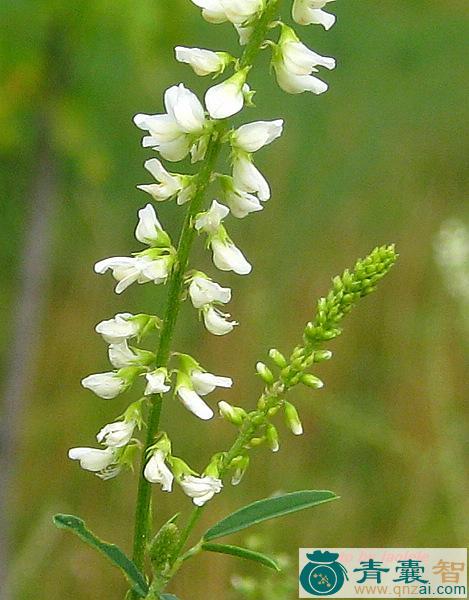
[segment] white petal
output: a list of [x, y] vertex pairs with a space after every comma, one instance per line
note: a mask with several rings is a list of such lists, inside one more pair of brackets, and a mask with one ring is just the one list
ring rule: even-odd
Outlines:
[[111, 423], [103, 427], [98, 433], [96, 437], [98, 442], [107, 445], [105, 446], [117, 448], [125, 446], [131, 439], [136, 425], [135, 421], [131, 421], [127, 422], [123, 421], [116, 421], [118, 422]]
[[220, 0], [220, 3], [223, 8], [227, 18], [232, 23], [240, 25], [244, 23], [259, 11], [260, 11], [263, 5], [262, 0]]
[[229, 321], [228, 319], [230, 315], [222, 312], [211, 306], [203, 312], [204, 323], [208, 331], [214, 335], [220, 336], [231, 332], [238, 323], [235, 321]]
[[134, 118], [134, 123], [141, 129], [150, 133], [150, 135], [154, 141], [150, 145], [173, 141], [179, 137], [183, 133], [174, 118], [166, 114], [149, 115], [143, 114], [137, 114]]
[[159, 394], [165, 393], [170, 390], [170, 386], [165, 383], [166, 378], [165, 374], [161, 371], [157, 371], [145, 374], [145, 376], [147, 383], [144, 393], [144, 395]]
[[268, 183], [260, 171], [255, 166], [250, 159], [244, 156], [237, 156], [233, 163], [233, 178], [235, 187], [247, 192], [256, 193], [261, 201], [267, 201], [270, 197], [270, 188]]
[[130, 320], [133, 316], [131, 313], [119, 313], [112, 319], [102, 321], [95, 326], [95, 331], [103, 337], [104, 341], [110, 344], [118, 344], [137, 335], [139, 331], [139, 327], [137, 323]]
[[250, 153], [258, 150], [264, 146], [272, 142], [282, 134], [283, 124], [283, 119], [272, 121], [259, 121], [243, 125], [236, 130], [233, 138], [233, 142], [236, 146], [245, 151]]
[[214, 375], [210, 373], [198, 371], [192, 371], [190, 375], [195, 391], [202, 396], [212, 392], [217, 387], [229, 388], [232, 387], [233, 382], [231, 378]]
[[191, 412], [202, 420], [210, 420], [213, 416], [213, 411], [202, 399], [195, 391], [181, 385], [177, 390], [177, 393], [183, 405]]
[[281, 65], [274, 65], [279, 86], [288, 93], [297, 94], [306, 91], [310, 91], [316, 94], [324, 93], [328, 89], [328, 85], [318, 78], [311, 75], [296, 75], [288, 71]]
[[162, 490], [170, 492], [172, 488], [174, 477], [172, 473], [165, 463], [165, 454], [160, 450], [156, 450], [146, 464], [144, 470], [144, 478], [151, 483], [162, 484]]
[[114, 460], [114, 455], [111, 448], [101, 449], [82, 447], [69, 449], [68, 455], [70, 459], [79, 461], [82, 468], [93, 472], [102, 471], [112, 464]]
[[214, 302], [228, 303], [231, 298], [231, 289], [222, 287], [217, 283], [203, 277], [194, 277], [189, 287], [189, 293], [192, 303], [195, 308], [201, 308], [205, 305]]
[[212, 240], [211, 244], [213, 255], [213, 260], [216, 267], [224, 271], [233, 271], [238, 274], [243, 275], [249, 274], [253, 268], [239, 249], [232, 242], [225, 243], [215, 238]]
[[112, 343], [109, 345], [108, 352], [109, 359], [112, 365], [117, 369], [126, 368], [124, 367], [132, 366], [139, 363], [139, 357], [128, 347], [126, 339], [118, 344]]
[[219, 0], [191, 0], [195, 5], [203, 9], [202, 12], [203, 17], [209, 22], [214, 23], [222, 23], [227, 21], [227, 17]]
[[250, 213], [263, 210], [263, 206], [257, 197], [249, 193], [242, 190], [236, 190], [236, 189], [231, 192], [227, 193], [225, 199], [230, 209], [233, 216], [237, 218], [244, 218]]
[[188, 133], [200, 133], [203, 129], [205, 122], [204, 110], [202, 105], [195, 94], [189, 90], [181, 83], [177, 86], [168, 89], [165, 94], [165, 105], [169, 114], [177, 123], [183, 132]]
[[198, 214], [195, 220], [195, 227], [197, 231], [204, 231], [208, 233], [215, 233], [219, 227], [222, 221], [229, 213], [229, 209], [223, 205], [214, 200], [211, 206], [207, 212]]
[[135, 232], [135, 238], [139, 241], [150, 246], [157, 242], [158, 234], [158, 230], [162, 229], [161, 225], [158, 220], [155, 209], [151, 204], [147, 204], [146, 206], [138, 211], [139, 222], [138, 223]]
[[192, 67], [195, 73], [201, 76], [207, 75], [211, 73], [216, 73], [222, 69], [224, 63], [222, 58], [215, 52], [209, 50], [196, 48], [190, 48], [178, 46], [175, 50], [176, 59], [180, 62], [188, 64]]
[[86, 377], [81, 381], [82, 386], [94, 392], [95, 394], [104, 399], [113, 399], [125, 390], [125, 381], [114, 372], [103, 373], [93, 374]]
[[216, 494], [220, 492], [223, 486], [221, 480], [211, 477], [195, 477], [190, 475], [182, 478], [180, 484], [185, 494], [192, 498], [194, 503], [198, 506], [202, 506]]
[[242, 86], [231, 78], [223, 82], [210, 88], [206, 93], [205, 98], [205, 103], [210, 116], [215, 119], [221, 119], [229, 117], [237, 113], [243, 108], [244, 102], [244, 95], [242, 90]]

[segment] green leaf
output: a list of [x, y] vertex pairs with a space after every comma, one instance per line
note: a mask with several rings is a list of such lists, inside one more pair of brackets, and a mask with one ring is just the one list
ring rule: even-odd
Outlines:
[[160, 594], [160, 599], [163, 600], [179, 600], [175, 595], [169, 594], [162, 594], [161, 596]]
[[261, 522], [334, 500], [338, 498], [333, 492], [327, 491], [321, 491], [305, 490], [274, 497], [263, 499], [248, 505], [236, 511], [216, 524], [207, 531], [203, 537], [205, 541], [213, 540], [244, 529]]
[[61, 529], [67, 529], [76, 535], [87, 544], [103, 554], [116, 566], [121, 570], [129, 581], [136, 593], [143, 598], [148, 594], [148, 586], [143, 575], [136, 566], [123, 552], [118, 546], [103, 541], [96, 537], [86, 526], [83, 520], [73, 515], [57, 514], [53, 519], [55, 525]]
[[236, 556], [249, 560], [255, 561], [275, 570], [280, 572], [280, 568], [275, 560], [261, 553], [233, 545], [218, 544], [208, 543], [203, 543], [201, 547], [206, 551], [214, 552]]

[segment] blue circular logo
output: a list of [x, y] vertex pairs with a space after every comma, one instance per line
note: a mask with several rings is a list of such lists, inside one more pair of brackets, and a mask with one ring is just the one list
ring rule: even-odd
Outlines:
[[300, 581], [301, 585], [305, 591], [316, 596], [329, 596], [334, 594], [340, 590], [348, 577], [346, 568], [336, 559], [340, 556], [336, 553], [324, 552], [317, 550], [315, 552], [306, 555], [309, 561], [302, 570], [300, 576]]

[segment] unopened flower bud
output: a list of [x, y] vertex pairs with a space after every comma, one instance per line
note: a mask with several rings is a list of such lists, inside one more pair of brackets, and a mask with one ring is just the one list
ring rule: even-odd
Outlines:
[[266, 384], [271, 385], [274, 381], [274, 377], [272, 373], [268, 367], [263, 363], [259, 361], [256, 365], [256, 370], [258, 374], [261, 378]]
[[231, 481], [232, 485], [238, 485], [241, 481], [249, 465], [250, 460], [248, 455], [240, 456], [235, 458], [232, 462], [230, 466], [235, 468]]
[[315, 376], [311, 374], [305, 374], [301, 377], [300, 381], [305, 385], [313, 389], [318, 389], [323, 388], [324, 384], [320, 379]]
[[272, 452], [276, 452], [279, 450], [278, 433], [276, 427], [271, 424], [267, 426], [266, 431], [266, 439]]
[[328, 350], [318, 350], [314, 352], [314, 362], [320, 362], [328, 360], [332, 357], [332, 352]]
[[220, 415], [228, 421], [233, 424], [239, 426], [241, 425], [246, 417], [246, 412], [242, 408], [233, 406], [228, 403], [224, 401], [220, 401], [218, 404]]
[[284, 369], [287, 365], [287, 361], [285, 357], [278, 350], [274, 348], [272, 348], [269, 352], [269, 356], [278, 367]]
[[286, 423], [287, 425], [294, 435], [299, 435], [303, 434], [303, 428], [297, 411], [294, 405], [286, 401], [284, 405]]

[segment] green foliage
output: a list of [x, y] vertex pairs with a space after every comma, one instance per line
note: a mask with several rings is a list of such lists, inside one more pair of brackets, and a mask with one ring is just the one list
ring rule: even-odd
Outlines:
[[260, 563], [276, 571], [280, 571], [280, 567], [275, 560], [259, 552], [232, 545], [207, 543], [203, 543], [201, 546], [202, 550], [235, 556]]
[[295, 512], [334, 500], [338, 498], [333, 492], [327, 491], [319, 491], [305, 490], [265, 499], [254, 502], [236, 511], [213, 526], [203, 536], [204, 541], [208, 541], [216, 539], [247, 528], [255, 524]]
[[54, 523], [58, 528], [69, 530], [87, 544], [101, 553], [113, 564], [121, 570], [130, 583], [133, 589], [138, 596], [144, 598], [148, 592], [148, 586], [144, 577], [131, 560], [125, 555], [121, 549], [114, 544], [107, 543], [96, 537], [86, 526], [83, 520], [73, 515], [59, 514], [54, 516]]

